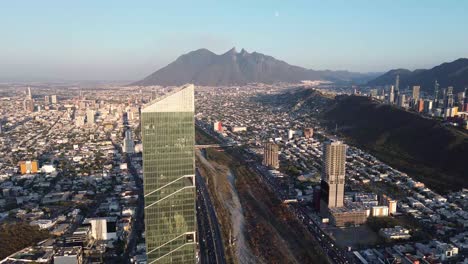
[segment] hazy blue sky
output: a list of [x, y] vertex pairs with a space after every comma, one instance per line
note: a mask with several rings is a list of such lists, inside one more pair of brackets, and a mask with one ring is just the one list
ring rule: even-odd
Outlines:
[[442, 62], [468, 56], [468, 1], [424, 0], [360, 1], [356, 0], [336, 1], [251, 0], [231, 1], [224, 0], [212, 1], [195, 0], [189, 1], [120, 1], [82, 0], [78, 1], [58, 0], [2, 1], [0, 11], [0, 79], [17, 78], [38, 78], [131, 80], [139, 79], [169, 63], [181, 54], [200, 48], [207, 48], [216, 53], [222, 53], [234, 46], [239, 50], [256, 51], [270, 55], [296, 65], [316, 69], [345, 69], [355, 71], [384, 71], [397, 67], [414, 68], [431, 67]]

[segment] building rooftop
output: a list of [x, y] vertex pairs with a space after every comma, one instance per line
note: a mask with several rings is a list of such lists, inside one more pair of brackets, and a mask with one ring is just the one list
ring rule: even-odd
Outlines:
[[73, 247], [60, 247], [55, 250], [55, 252], [54, 256], [70, 256], [77, 255], [81, 254], [82, 248], [83, 247], [77, 246]]
[[[156, 99], [145, 105], [142, 109], [142, 113], [149, 112], [195, 112], [194, 99], [194, 84], [188, 84], [177, 88], [171, 92], [161, 97]], [[181, 104], [180, 101], [189, 102], [193, 103], [187, 103]]]

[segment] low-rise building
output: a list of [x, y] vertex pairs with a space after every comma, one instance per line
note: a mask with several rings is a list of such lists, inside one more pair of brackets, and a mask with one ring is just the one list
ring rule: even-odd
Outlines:
[[94, 239], [99, 240], [112, 240], [117, 238], [116, 227], [116, 218], [114, 217], [103, 217], [99, 218], [93, 218], [85, 219], [84, 223], [90, 224], [91, 226], [91, 235]]
[[38, 246], [36, 247], [28, 247], [17, 252], [7, 257], [0, 262], [1, 264], [18, 263], [52, 263], [53, 255], [53, 248], [43, 247]]
[[339, 207], [335, 207], [337, 208], [330, 208], [330, 217], [331, 223], [338, 227], [343, 227], [351, 225], [359, 225], [364, 224], [367, 220], [367, 213], [365, 209], [355, 208]]
[[19, 163], [20, 169], [20, 173], [23, 174], [37, 173], [38, 171], [38, 162], [35, 160], [31, 161], [20, 161]]
[[374, 217], [384, 217], [389, 215], [389, 210], [388, 206], [373, 206], [371, 209], [371, 215]]
[[53, 261], [54, 259], [54, 264], [81, 264], [83, 263], [82, 258], [82, 247], [78, 246], [74, 246], [76, 247], [60, 247], [55, 250], [54, 256]]
[[411, 238], [411, 235], [409, 234], [410, 230], [402, 227], [400, 226], [396, 226], [392, 228], [383, 228], [379, 230], [379, 234], [383, 237], [388, 240], [404, 239], [408, 239]]

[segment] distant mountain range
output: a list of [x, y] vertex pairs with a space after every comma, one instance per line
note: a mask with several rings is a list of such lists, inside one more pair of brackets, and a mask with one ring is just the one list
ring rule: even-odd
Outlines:
[[429, 92], [433, 91], [435, 79], [439, 82], [441, 88], [452, 86], [454, 87], [454, 91], [463, 91], [465, 87], [468, 87], [468, 58], [461, 58], [452, 62], [444, 63], [431, 69], [421, 69], [412, 71], [405, 69], [394, 69], [368, 82], [368, 86], [376, 86], [391, 85], [395, 83], [395, 79], [398, 74], [400, 75], [400, 89], [407, 86], [420, 85], [422, 90]]
[[223, 54], [218, 55], [206, 49], [201, 49], [190, 52], [179, 57], [173, 62], [150, 75], [142, 80], [131, 84], [142, 86], [160, 85], [164, 86], [179, 85], [187, 83], [193, 83], [197, 85], [212, 86], [235, 85], [244, 85], [250, 83], [276, 83], [280, 82], [295, 83], [305, 80], [321, 80], [342, 83], [365, 83], [378, 75], [374, 73], [357, 73], [345, 71], [332, 71], [328, 70], [320, 71], [313, 70], [291, 65], [285, 62], [263, 54], [255, 52], [250, 53], [243, 49], [239, 53], [234, 48]]

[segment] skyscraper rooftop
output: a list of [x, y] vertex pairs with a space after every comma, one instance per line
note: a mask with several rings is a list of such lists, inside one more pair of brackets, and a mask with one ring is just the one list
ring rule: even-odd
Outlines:
[[142, 113], [149, 112], [194, 112], [195, 109], [194, 104], [194, 84], [188, 84], [183, 86], [179, 87], [167, 94], [161, 97], [154, 99], [150, 103], [146, 104], [142, 110]]

